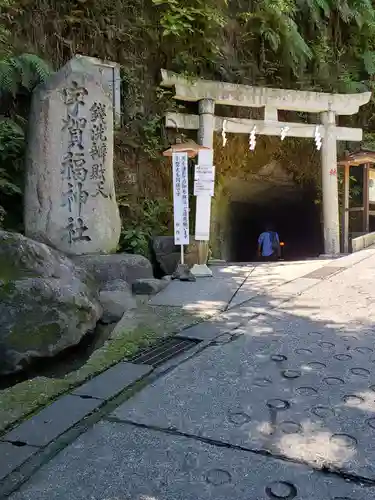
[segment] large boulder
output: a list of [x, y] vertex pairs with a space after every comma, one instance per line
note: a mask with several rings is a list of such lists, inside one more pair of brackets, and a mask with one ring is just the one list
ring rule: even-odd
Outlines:
[[118, 322], [127, 311], [136, 309], [137, 305], [136, 299], [132, 294], [131, 286], [126, 281], [120, 280], [116, 280], [106, 283], [100, 292], [100, 300], [103, 310], [103, 315], [101, 319], [101, 323], [111, 323]]
[[72, 262], [68, 257], [44, 244], [35, 241], [20, 234], [0, 230], [0, 279], [5, 280], [27, 277], [57, 278], [66, 281], [70, 281], [73, 276], [88, 284], [93, 284], [93, 278], [84, 270]]
[[94, 329], [102, 313], [95, 281], [86, 271], [78, 267], [64, 255], [46, 245], [34, 241], [19, 234], [0, 231], [0, 373], [5, 374], [18, 371], [26, 367], [28, 363], [38, 358], [54, 356], [66, 348], [78, 344], [85, 334]]
[[155, 295], [160, 292], [168, 286], [169, 280], [160, 279], [162, 280], [152, 278], [150, 279], [139, 279], [135, 281], [132, 285], [132, 290], [134, 294], [139, 295]]
[[94, 329], [101, 315], [101, 308], [98, 302], [94, 300], [87, 286], [76, 278], [72, 278], [69, 283], [53, 278], [27, 278], [0, 282], [0, 315], [1, 319], [0, 334], [0, 374], [6, 374], [21, 370], [35, 358], [48, 357], [54, 356], [68, 347], [78, 344], [82, 338], [87, 332]]
[[138, 279], [142, 279], [153, 278], [153, 270], [150, 261], [146, 258], [140, 255], [129, 254], [121, 253], [122, 254], [102, 255], [90, 255], [73, 257], [75, 263], [92, 274], [99, 284], [101, 289], [105, 288], [108, 289], [108, 284], [116, 280], [121, 280], [125, 281], [131, 285]]
[[[176, 270], [181, 258], [180, 247], [175, 245], [173, 236], [158, 236], [152, 239], [152, 249], [155, 259], [163, 273], [167, 275], [172, 275]], [[185, 263], [189, 268], [198, 263], [198, 246], [193, 236], [190, 236], [190, 244], [184, 247], [185, 252], [184, 257]]]

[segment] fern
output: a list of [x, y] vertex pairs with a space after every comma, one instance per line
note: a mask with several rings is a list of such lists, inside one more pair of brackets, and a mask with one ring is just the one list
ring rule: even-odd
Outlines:
[[363, 56], [364, 65], [366, 70], [369, 75], [374, 75], [375, 73], [375, 52], [373, 51], [367, 51], [363, 54], [362, 58]]
[[[23, 129], [14, 121], [9, 119], [2, 119], [0, 123], [0, 198], [2, 203], [12, 204], [11, 200], [16, 200], [15, 203], [19, 204], [20, 198], [22, 191], [21, 187], [23, 183], [23, 178], [20, 174], [22, 167], [22, 161], [25, 144], [25, 137]], [[6, 209], [0, 204], [0, 228], [2, 225], [6, 215]]]
[[38, 84], [45, 81], [46, 79], [51, 73], [49, 65], [36, 55], [32, 54], [21, 54], [23, 55], [9, 57], [0, 61], [0, 94], [10, 94], [15, 95], [18, 91], [22, 89], [30, 91]]

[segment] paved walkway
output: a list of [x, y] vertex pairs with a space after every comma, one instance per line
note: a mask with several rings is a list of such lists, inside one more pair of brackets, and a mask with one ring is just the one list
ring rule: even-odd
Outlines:
[[[238, 279], [229, 296], [221, 296], [222, 289], [213, 278], [211, 286], [217, 291], [201, 295], [198, 287], [207, 287], [206, 282], [195, 285], [195, 297], [185, 297], [186, 302], [200, 306], [201, 301], [221, 302], [219, 309], [224, 311], [213, 321], [188, 330], [182, 334], [201, 341], [192, 351], [170, 365], [157, 369], [125, 363], [116, 367], [117, 374], [108, 372], [69, 396], [70, 401], [55, 402], [55, 423], [49, 408], [3, 438], [3, 446], [13, 447], [8, 451], [13, 460], [15, 445], [31, 457], [5, 480], [8, 487], [32, 476], [18, 491], [11, 495], [11, 500], [230, 500], [302, 499], [307, 500], [369, 500], [375, 498], [375, 251], [371, 249], [342, 259], [283, 266], [269, 265], [233, 270], [234, 281]], [[67, 421], [58, 427], [64, 408], [76, 409], [75, 426]], [[133, 394], [120, 389], [144, 376], [144, 387]], [[274, 287], [267, 279], [250, 281], [255, 273], [261, 276], [277, 275]], [[177, 297], [179, 282], [172, 295]]]
[[225, 310], [229, 305], [233, 307], [250, 300], [261, 294], [267, 294], [281, 285], [287, 283], [329, 264], [330, 260], [321, 260], [317, 260], [294, 262], [281, 262], [265, 264], [247, 264], [221, 265], [213, 266], [213, 279], [199, 279], [195, 282], [182, 283], [174, 281], [150, 302], [155, 305], [164, 305], [181, 307], [187, 310], [202, 310], [216, 312]]

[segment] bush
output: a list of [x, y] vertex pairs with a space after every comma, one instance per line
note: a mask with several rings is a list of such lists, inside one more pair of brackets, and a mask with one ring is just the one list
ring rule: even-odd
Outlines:
[[[119, 251], [124, 252], [138, 254], [150, 258], [150, 243], [153, 236], [166, 234], [169, 229], [169, 225], [172, 219], [172, 203], [164, 197], [156, 200], [150, 200], [144, 199], [140, 201], [131, 209], [130, 204], [119, 203], [122, 210], [126, 207], [129, 217], [123, 216], [124, 226], [121, 234], [119, 246]], [[129, 226], [125, 221], [129, 219]]]

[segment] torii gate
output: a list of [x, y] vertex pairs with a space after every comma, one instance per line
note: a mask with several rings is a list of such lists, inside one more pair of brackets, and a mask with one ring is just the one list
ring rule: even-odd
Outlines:
[[[340, 254], [340, 240], [337, 172], [337, 141], [362, 141], [362, 129], [341, 127], [336, 127], [336, 116], [356, 114], [361, 106], [369, 102], [372, 92], [353, 94], [334, 94], [258, 87], [197, 79], [191, 80], [162, 69], [162, 86], [175, 88], [175, 100], [199, 102], [199, 115], [175, 113], [166, 113], [166, 127], [198, 131], [198, 141], [200, 145], [212, 148], [214, 132], [223, 130], [229, 133], [254, 133], [262, 135], [280, 136], [284, 135], [305, 138], [321, 137], [324, 238], [324, 254], [335, 255]], [[214, 117], [215, 104], [256, 108], [264, 108], [264, 120], [254, 120], [235, 118]], [[321, 114], [321, 124], [310, 124], [278, 122], [278, 110], [287, 110]], [[197, 217], [201, 217], [204, 212], [210, 217], [211, 198], [198, 196], [197, 201]], [[203, 266], [207, 262], [199, 262]]]

